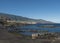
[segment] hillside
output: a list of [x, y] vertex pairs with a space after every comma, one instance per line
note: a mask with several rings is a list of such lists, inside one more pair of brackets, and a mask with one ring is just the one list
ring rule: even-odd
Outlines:
[[14, 20], [25, 21], [30, 21], [28, 22], [32, 21], [31, 22], [43, 23], [54, 23], [52, 22], [40, 19], [33, 19], [25, 17], [13, 15], [12, 14], [0, 13], [0, 16], [5, 17], [7, 17], [7, 19], [10, 18], [8, 19]]

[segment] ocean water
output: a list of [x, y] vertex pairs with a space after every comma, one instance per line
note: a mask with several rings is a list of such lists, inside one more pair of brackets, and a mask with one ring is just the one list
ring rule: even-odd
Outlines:
[[[22, 30], [33, 30], [34, 31], [34, 30], [42, 32], [47, 32], [45, 31], [52, 32], [60, 32], [60, 28], [60, 24], [52, 24], [59, 27], [59, 28], [41, 28], [38, 26], [45, 25], [47, 24], [38, 24], [36, 25], [30, 25], [22, 27], [19, 28]], [[26, 32], [20, 32], [21, 34], [28, 35], [32, 35], [34, 33], [38, 33], [40, 32], [30, 32], [24, 31]], [[49, 25], [51, 25], [50, 23]]]
[[[13, 28], [17, 29], [21, 31], [25, 31], [23, 32], [18, 32], [21, 34], [28, 35], [32, 35], [34, 33], [47, 32], [60, 32], [60, 25], [60, 24], [32, 24], [32, 25], [20, 26], [22, 27], [18, 26], [16, 27], [12, 27], [8, 30], [11, 30], [12, 32]], [[44, 25], [55, 25], [53, 26], [59, 27], [59, 28], [41, 28], [39, 27]], [[36, 31], [38, 32], [33, 32]]]

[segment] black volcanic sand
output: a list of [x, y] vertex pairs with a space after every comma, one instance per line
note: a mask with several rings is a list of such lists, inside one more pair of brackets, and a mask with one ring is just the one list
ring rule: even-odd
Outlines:
[[10, 33], [4, 29], [0, 29], [0, 43], [60, 43], [60, 40], [57, 40], [53, 42], [51, 40], [43, 39], [33, 39], [35, 40], [31, 39], [27, 39], [27, 37], [26, 36], [18, 35], [14, 34], [16, 33]]

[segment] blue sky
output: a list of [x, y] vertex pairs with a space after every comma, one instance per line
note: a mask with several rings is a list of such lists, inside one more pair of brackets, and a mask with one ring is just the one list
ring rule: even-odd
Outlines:
[[0, 12], [3, 13], [7, 13], [16, 15], [21, 16], [27, 17], [30, 18], [39, 19], [43, 19], [49, 21], [60, 23], [60, 0], [0, 0]]

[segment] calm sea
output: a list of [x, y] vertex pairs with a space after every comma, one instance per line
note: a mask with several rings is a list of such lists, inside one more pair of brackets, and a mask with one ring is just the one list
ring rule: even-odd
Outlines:
[[[40, 33], [38, 32], [33, 32], [34, 30], [42, 32], [47, 32], [45, 31], [52, 32], [60, 32], [60, 25], [60, 24], [54, 24], [53, 25], [59, 27], [59, 28], [40, 28], [40, 26], [47, 25], [47, 24], [36, 24], [32, 25], [27, 25], [19, 28], [22, 30], [28, 30], [24, 32], [20, 32], [21, 34], [28, 35], [32, 35], [32, 33]], [[29, 30], [32, 30], [32, 32], [27, 31]], [[51, 24], [49, 24], [50, 26], [51, 25], [53, 24]]]

